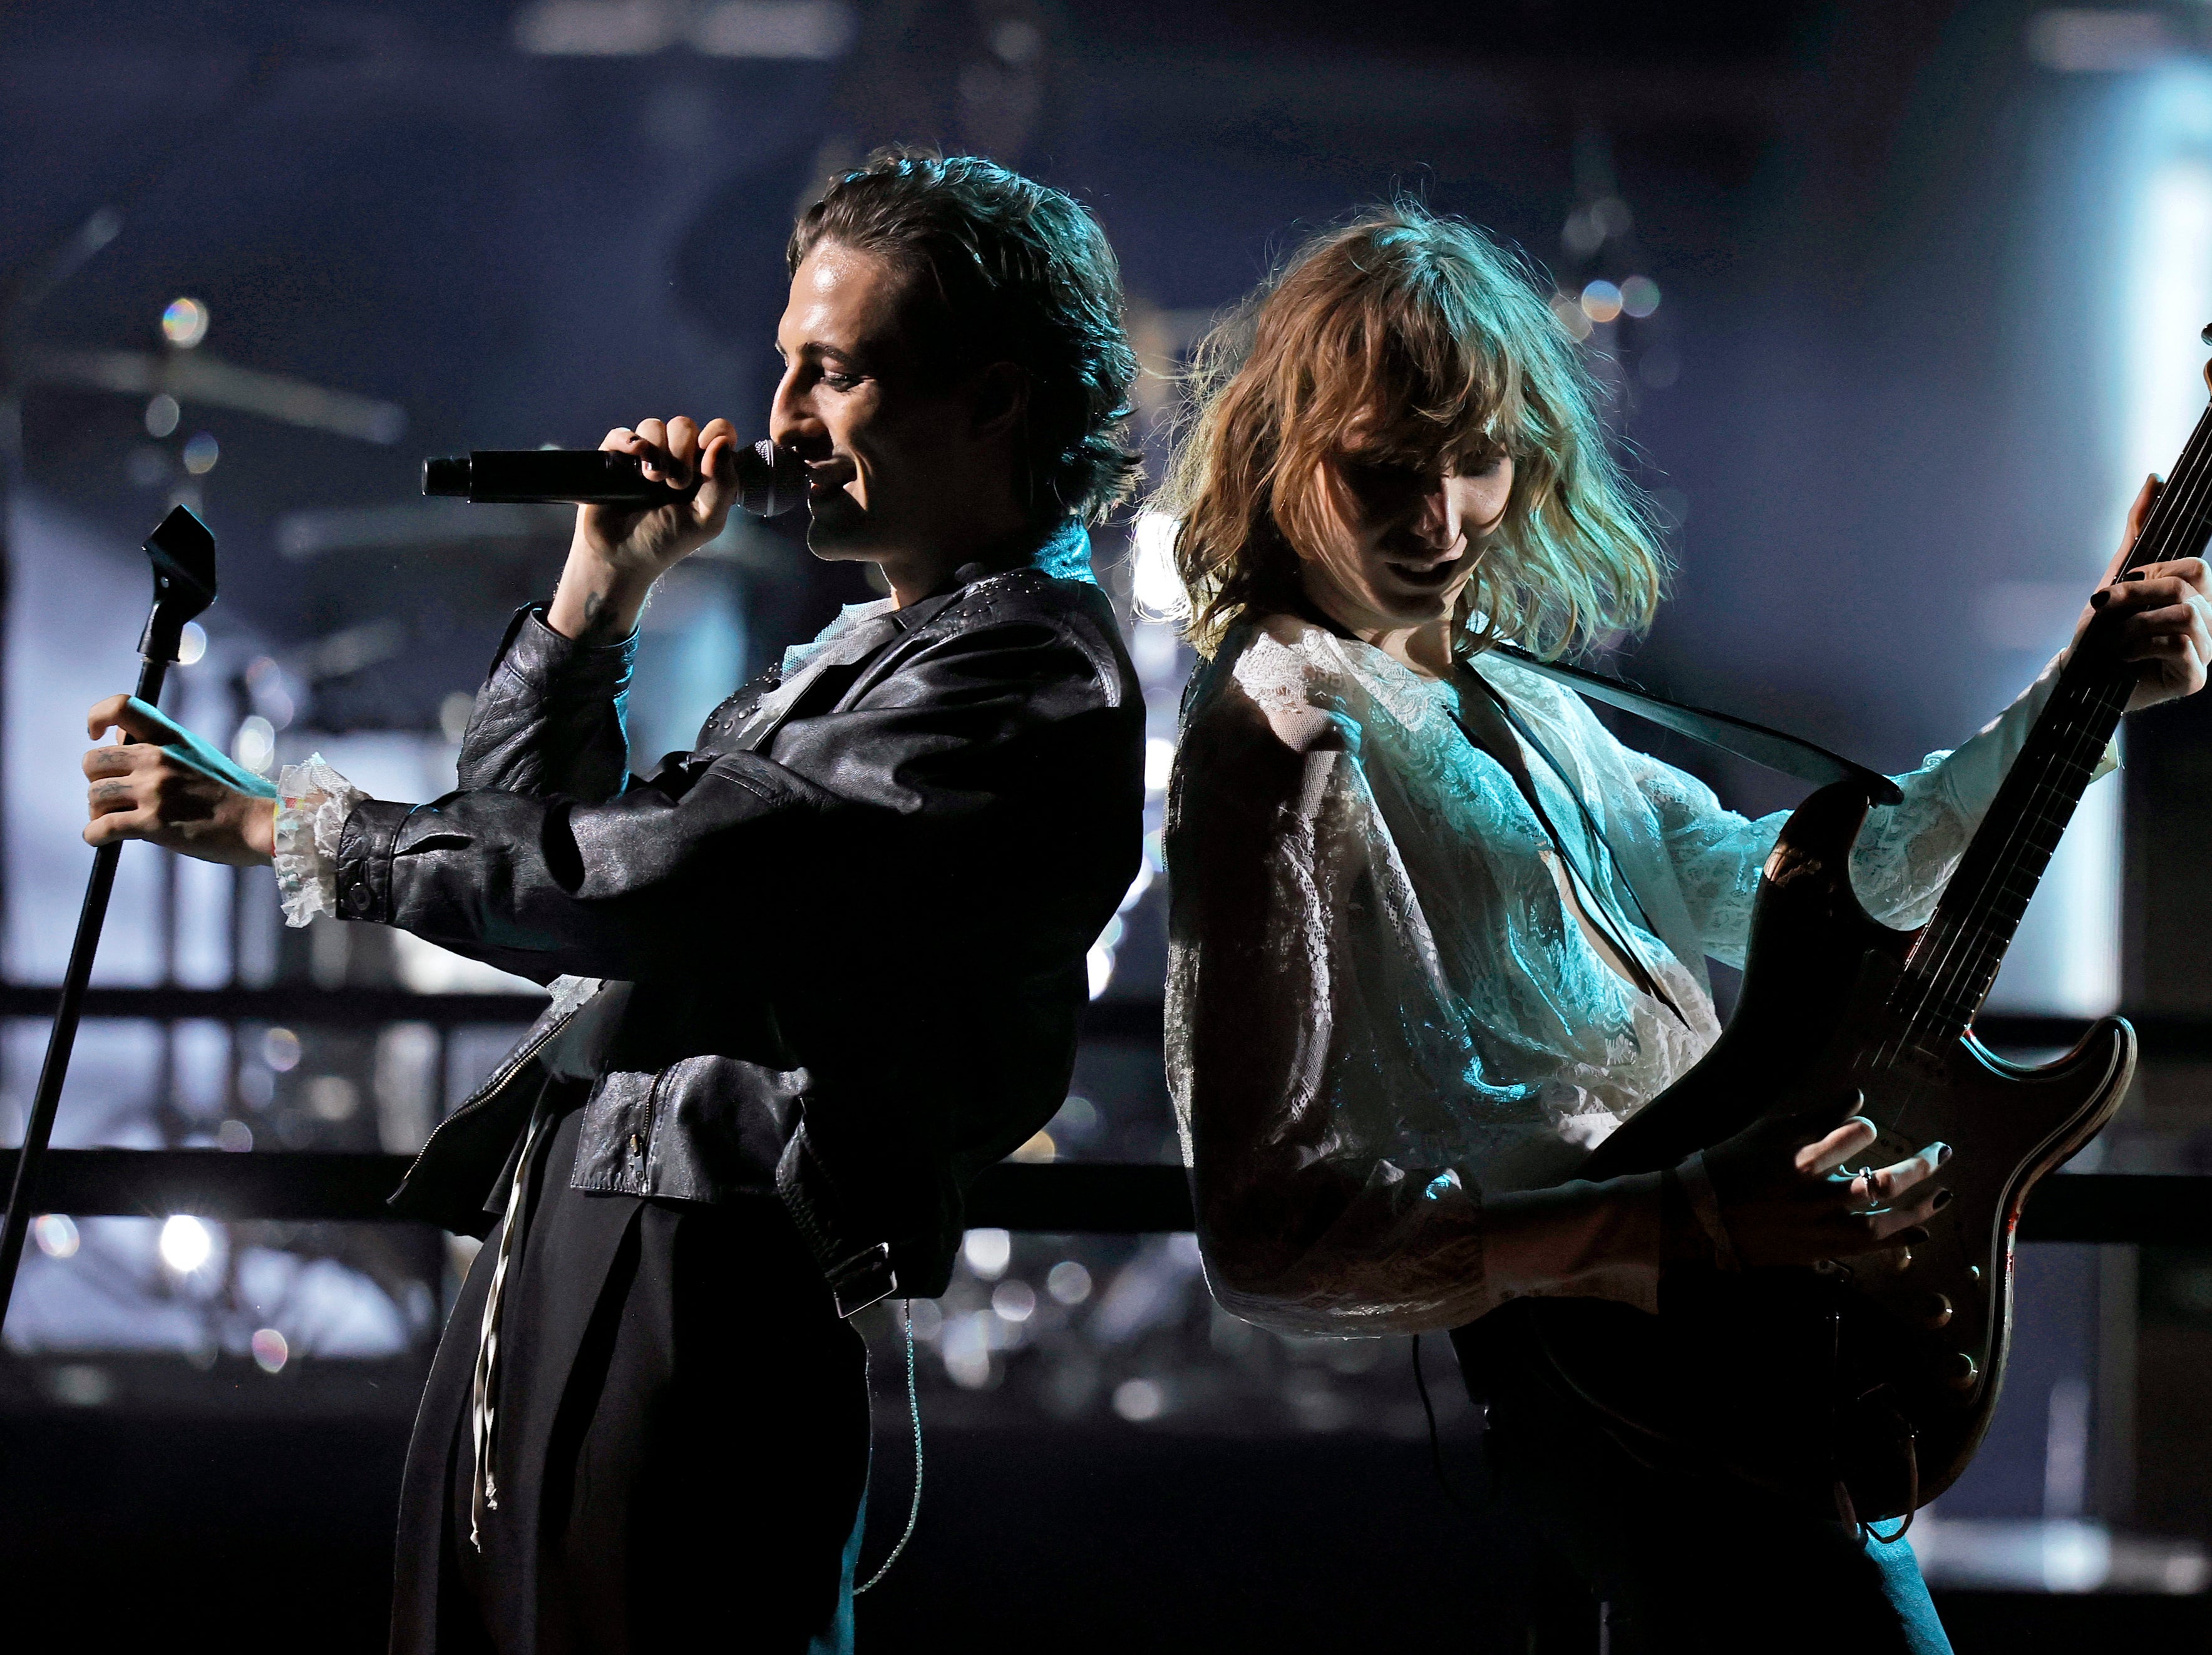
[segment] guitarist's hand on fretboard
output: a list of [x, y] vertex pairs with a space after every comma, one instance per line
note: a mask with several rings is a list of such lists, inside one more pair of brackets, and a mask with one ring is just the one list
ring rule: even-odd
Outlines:
[[2106, 573], [2106, 582], [2091, 597], [2077, 625], [2072, 650], [2094, 650], [2136, 666], [2141, 676], [2127, 705], [2130, 712], [2195, 694], [2206, 684], [2208, 663], [2212, 661], [2212, 572], [2203, 559], [2193, 557], [2147, 563], [2131, 571], [2125, 567], [2161, 484], [2155, 476], [2147, 479], [2130, 511], [2125, 541]]
[[1875, 1124], [1856, 1114], [1829, 1130], [1839, 1107], [1833, 1102], [1815, 1110], [1769, 1116], [1704, 1153], [1705, 1164], [1737, 1261], [1746, 1266], [1802, 1265], [1899, 1252], [1926, 1236], [1921, 1226], [1951, 1197], [1949, 1191], [1933, 1183], [1933, 1174], [1952, 1155], [1949, 1146], [1937, 1143], [1895, 1164], [1853, 1175], [1838, 1170], [1864, 1154], [1878, 1137]]

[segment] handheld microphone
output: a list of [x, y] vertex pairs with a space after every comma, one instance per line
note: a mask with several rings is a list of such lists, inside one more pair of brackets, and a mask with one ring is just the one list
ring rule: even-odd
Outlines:
[[[570, 502], [648, 508], [689, 500], [697, 493], [698, 482], [680, 490], [646, 477], [638, 457], [603, 451], [538, 450], [472, 452], [466, 455], [432, 457], [424, 460], [422, 488], [426, 496], [462, 498], [476, 503]], [[732, 451], [737, 476], [736, 503], [747, 512], [763, 517], [780, 515], [802, 503], [808, 478], [804, 464], [797, 457], [765, 440]]]

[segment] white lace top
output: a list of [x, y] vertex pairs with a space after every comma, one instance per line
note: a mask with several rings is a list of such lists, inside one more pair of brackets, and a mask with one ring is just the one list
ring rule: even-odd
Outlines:
[[[1237, 1314], [1285, 1330], [1343, 1334], [1449, 1328], [1522, 1293], [1601, 1294], [1654, 1308], [1660, 1247], [1657, 1175], [1593, 1184], [1571, 1179], [1583, 1154], [1701, 1056], [1718, 1034], [1704, 960], [1741, 964], [1758, 876], [1785, 816], [1741, 817], [1693, 778], [1618, 742], [1572, 692], [1492, 656], [1477, 670], [1567, 774], [1522, 743], [1528, 771], [1572, 867], [1566, 869], [1506, 768], [1462, 733], [1454, 688], [1302, 621], [1282, 617], [1234, 633], [1193, 683], [1169, 806], [1167, 846], [1174, 894], [1168, 1006], [1168, 1072], [1197, 1193], [1200, 1240], [1214, 1291]], [[1852, 857], [1855, 883], [1870, 914], [1900, 928], [1923, 921], [2056, 677], [2049, 671], [2010, 710], [1963, 747], [1899, 779], [1905, 802], [1872, 813]], [[1563, 895], [1568, 880], [1642, 962], [1674, 1009], [1634, 987], [1598, 955]]]

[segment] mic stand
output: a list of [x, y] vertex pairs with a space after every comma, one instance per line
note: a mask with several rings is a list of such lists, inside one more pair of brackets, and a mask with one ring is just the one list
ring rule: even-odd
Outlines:
[[[53, 1027], [15, 1170], [0, 1244], [0, 1327], [3, 1327], [27, 1235], [39, 1171], [47, 1149], [122, 849], [120, 840], [103, 845], [95, 852]], [[212, 604], [216, 594], [214, 539], [205, 526], [186, 508], [179, 505], [164, 519], [143, 545], [155, 569], [155, 602], [138, 648], [143, 658], [136, 696], [150, 705], [157, 704], [169, 664], [179, 658], [183, 626]]]

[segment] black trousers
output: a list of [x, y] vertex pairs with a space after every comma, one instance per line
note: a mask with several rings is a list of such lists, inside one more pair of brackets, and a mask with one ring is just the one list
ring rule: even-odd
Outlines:
[[1494, 1349], [1462, 1329], [1453, 1334], [1478, 1402], [1488, 1407], [1484, 1445], [1494, 1497], [1607, 1606], [1608, 1655], [1950, 1655], [1950, 1648], [1906, 1539], [1888, 1544], [1863, 1539], [1854, 1526], [1774, 1507], [1735, 1482], [1653, 1470], [1623, 1451], [1590, 1409], [1536, 1375], [1499, 1362]]
[[398, 1655], [589, 1655], [695, 1647], [804, 1655], [850, 1649], [852, 1579], [866, 1483], [869, 1434], [863, 1352], [787, 1218], [772, 1198], [703, 1207], [577, 1192], [568, 1186], [580, 1117], [571, 1114], [540, 1142], [519, 1251], [511, 1259], [501, 1320], [494, 1453], [499, 1507], [484, 1514], [478, 1547], [470, 1538], [475, 1458], [469, 1422], [474, 1365], [498, 1233], [482, 1249], [441, 1342], [418, 1418], [403, 1492], [392, 1650]]

